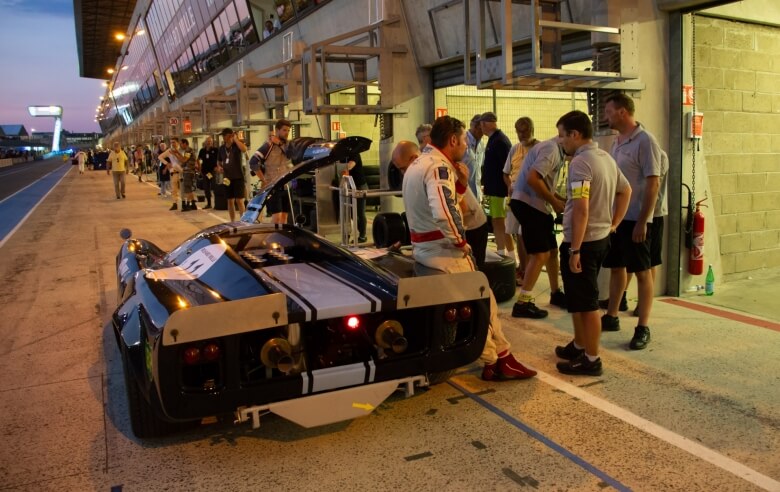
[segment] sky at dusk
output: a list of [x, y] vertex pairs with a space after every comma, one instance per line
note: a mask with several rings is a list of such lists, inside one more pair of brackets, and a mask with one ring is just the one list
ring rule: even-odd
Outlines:
[[58, 105], [63, 107], [63, 129], [73, 132], [100, 132], [99, 126], [94, 120], [95, 111], [105, 90], [100, 80], [80, 78], [72, 0], [0, 0], [0, 64], [2, 71], [0, 77], [0, 124], [23, 124], [27, 130], [52, 132], [55, 121], [51, 118], [35, 118], [30, 116], [27, 109], [28, 105]]

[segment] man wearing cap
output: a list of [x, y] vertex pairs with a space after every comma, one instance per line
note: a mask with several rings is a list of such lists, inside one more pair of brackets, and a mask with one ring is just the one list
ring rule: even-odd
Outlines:
[[[291, 121], [284, 119], [279, 119], [275, 125], [275, 133], [269, 136], [269, 140], [262, 145], [253, 155], [249, 161], [250, 169], [258, 175], [264, 186], [272, 182], [289, 171], [292, 166], [291, 160], [288, 156], [288, 138], [292, 125]], [[288, 215], [291, 211], [289, 193], [278, 192], [270, 196], [267, 205], [268, 212], [272, 214], [272, 222], [278, 224], [287, 223]]]
[[497, 126], [497, 116], [491, 112], [486, 112], [479, 118], [483, 134], [489, 136], [485, 150], [482, 177], [483, 190], [488, 202], [489, 214], [492, 219], [492, 225], [498, 255], [509, 256], [514, 259], [514, 249], [513, 244], [508, 244], [505, 229], [505, 220], [506, 214], [505, 201], [509, 191], [504, 181], [503, 168], [509, 154], [512, 144], [508, 138]]
[[245, 192], [245, 182], [242, 163], [243, 155], [248, 149], [241, 139], [236, 138], [231, 128], [224, 128], [221, 133], [224, 143], [219, 147], [216, 171], [224, 173], [223, 183], [226, 187], [226, 194], [228, 210], [231, 222], [235, 221], [236, 211], [237, 209], [242, 216], [245, 210], [244, 206]]
[[[473, 197], [467, 185], [468, 171], [465, 165], [458, 162], [462, 159], [467, 147], [464, 124], [460, 121], [447, 115], [435, 120], [430, 133], [431, 142], [423, 148], [421, 156], [406, 168], [403, 181], [403, 199], [406, 210], [415, 261], [415, 271], [419, 274], [452, 273], [475, 271], [476, 267], [471, 248], [465, 237], [464, 214], [459, 203], [467, 193]], [[481, 358], [484, 363], [482, 378], [489, 381], [532, 378], [537, 372], [526, 367], [514, 358], [510, 351], [510, 345], [503, 333], [494, 296], [489, 289], [491, 310], [489, 332]]]

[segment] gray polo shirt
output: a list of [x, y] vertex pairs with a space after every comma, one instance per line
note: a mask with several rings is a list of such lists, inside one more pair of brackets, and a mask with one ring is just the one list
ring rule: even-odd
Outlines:
[[668, 213], [668, 200], [667, 196], [668, 186], [667, 180], [669, 167], [669, 162], [668, 157], [665, 151], [661, 150], [661, 174], [659, 177], [659, 187], [658, 196], [654, 212], [653, 217], [665, 217]]
[[[644, 130], [641, 124], [637, 123], [637, 126], [627, 140], [620, 143], [615, 139], [610, 153], [617, 163], [619, 168], [628, 180], [632, 189], [632, 193], [628, 209], [624, 220], [633, 221], [639, 220], [642, 204], [645, 194], [647, 176], [661, 176], [661, 149], [653, 136]], [[652, 222], [652, 213], [647, 222]]]
[[536, 172], [540, 175], [550, 191], [554, 192], [558, 174], [564, 162], [563, 153], [558, 143], [559, 138], [555, 137], [532, 146], [523, 162], [518, 178], [514, 182], [511, 198], [522, 201], [545, 214], [552, 214], [553, 210], [551, 205], [530, 186], [527, 181], [529, 172]]
[[614, 160], [606, 151], [599, 149], [597, 143], [591, 143], [582, 146], [578, 149], [569, 165], [569, 172], [567, 182], [567, 199], [565, 207], [563, 225], [564, 241], [570, 243], [572, 239], [572, 211], [575, 199], [589, 199], [588, 221], [583, 242], [589, 242], [603, 239], [609, 235], [613, 216], [614, 199], [617, 192], [625, 190], [629, 184], [626, 178], [617, 166]]

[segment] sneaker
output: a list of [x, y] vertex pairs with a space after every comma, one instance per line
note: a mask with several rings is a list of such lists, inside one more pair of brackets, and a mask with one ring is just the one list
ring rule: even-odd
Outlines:
[[609, 314], [604, 314], [601, 318], [601, 327], [602, 331], [609, 331], [614, 332], [620, 330], [620, 325], [618, 317], [607, 315]]
[[212, 208], [211, 205], [212, 204], [208, 204], [203, 208], [206, 209], [210, 209]]
[[173, 203], [169, 209], [170, 211], [177, 210], [178, 208], [178, 207], [177, 203]]
[[551, 293], [549, 304], [565, 309], [567, 308], [567, 300], [565, 294], [562, 290], [558, 290], [558, 291]]
[[564, 374], [575, 375], [600, 376], [603, 372], [601, 360], [600, 357], [594, 361], [590, 361], [584, 352], [574, 360], [564, 362], [560, 362], [556, 364], [558, 371]]
[[194, 202], [190, 202], [190, 210], [198, 210], [197, 204]]
[[365, 236], [360, 236], [357, 238], [357, 242], [359, 243], [363, 243], [367, 242], [367, 237]]
[[649, 327], [645, 326], [636, 326], [635, 329], [635, 334], [631, 340], [629, 345], [632, 350], [642, 350], [647, 346], [651, 339], [650, 331]]
[[548, 317], [548, 311], [540, 309], [532, 302], [516, 302], [513, 307], [512, 313], [512, 317], [521, 318], [525, 318], [540, 319]]
[[[624, 312], [628, 310], [628, 306], [626, 297], [626, 293], [624, 292], [619, 305], [619, 311]], [[608, 309], [609, 303], [609, 299], [598, 300], [598, 304], [600, 308], [605, 310]]]
[[566, 360], [573, 360], [585, 353], [585, 349], [577, 349], [574, 345], [573, 341], [571, 341], [565, 346], [556, 346], [555, 353], [557, 357]]
[[499, 380], [520, 379], [527, 379], [536, 376], [537, 372], [536, 371], [526, 367], [521, 363], [515, 359], [513, 355], [510, 353], [507, 355], [498, 359], [497, 363], [498, 369], [497, 374]]

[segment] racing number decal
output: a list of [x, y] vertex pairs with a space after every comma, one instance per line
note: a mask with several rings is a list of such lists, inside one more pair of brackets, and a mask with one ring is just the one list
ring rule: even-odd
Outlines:
[[221, 243], [216, 243], [203, 248], [197, 251], [184, 261], [181, 265], [148, 272], [145, 277], [156, 280], [191, 280], [199, 278], [207, 272], [224, 254], [226, 250], [226, 246]]

